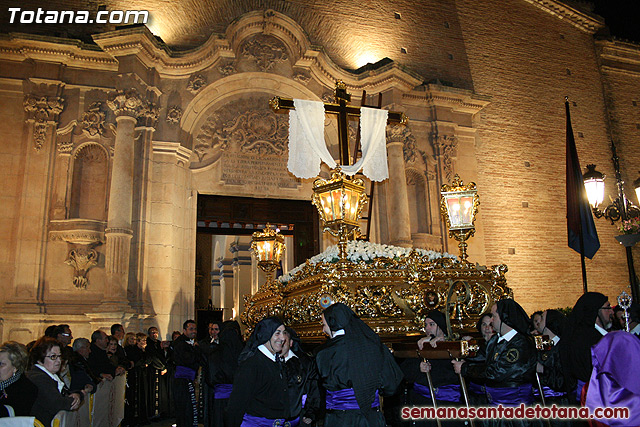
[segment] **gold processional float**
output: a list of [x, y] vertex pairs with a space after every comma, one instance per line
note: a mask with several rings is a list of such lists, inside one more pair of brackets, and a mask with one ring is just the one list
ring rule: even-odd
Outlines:
[[[481, 314], [489, 310], [495, 301], [512, 296], [512, 290], [507, 287], [505, 275], [508, 266], [502, 264], [486, 267], [467, 261], [467, 241], [475, 232], [474, 222], [478, 210], [479, 200], [475, 183], [463, 184], [457, 174], [451, 185], [443, 185], [441, 189], [441, 215], [447, 224], [449, 235], [459, 241], [459, 256], [422, 249], [412, 249], [372, 243], [359, 240], [359, 217], [367, 199], [363, 179], [345, 176], [338, 167], [332, 171], [331, 179], [318, 179], [314, 182], [312, 200], [323, 222], [324, 230], [339, 238], [340, 242], [276, 279], [270, 274], [276, 269], [285, 250], [283, 237], [271, 226], [253, 234], [252, 249], [260, 268], [267, 273], [267, 280], [254, 295], [244, 295], [245, 308], [240, 318], [250, 332], [258, 321], [272, 315], [278, 316], [297, 331], [304, 342], [314, 343], [324, 340], [320, 316], [323, 310], [334, 302], [341, 302], [347, 305], [387, 343], [406, 341], [406, 336], [417, 336], [423, 333], [424, 321], [428, 312], [434, 309], [447, 313], [449, 336], [457, 337], [475, 330], [475, 325]], [[279, 99], [271, 102], [272, 106], [282, 105], [285, 100]], [[336, 102], [344, 102], [336, 89]], [[465, 349], [452, 356], [465, 355]]]

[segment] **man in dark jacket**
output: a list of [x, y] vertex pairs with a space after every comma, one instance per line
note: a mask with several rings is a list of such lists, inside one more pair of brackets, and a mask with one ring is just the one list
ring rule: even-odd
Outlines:
[[176, 411], [176, 421], [177, 427], [198, 427], [198, 408], [194, 382], [203, 359], [198, 343], [195, 341], [197, 330], [195, 321], [191, 320], [186, 320], [183, 325], [183, 334], [178, 337], [173, 343], [175, 365], [176, 365], [174, 388], [173, 392]]

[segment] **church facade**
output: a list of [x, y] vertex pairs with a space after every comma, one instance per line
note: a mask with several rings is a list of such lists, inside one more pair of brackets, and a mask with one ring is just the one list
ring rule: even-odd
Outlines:
[[[132, 27], [93, 34], [93, 45], [70, 39], [11, 33], [0, 38], [0, 176], [2, 180], [0, 230], [0, 330], [3, 340], [31, 341], [50, 324], [69, 323], [76, 336], [88, 336], [92, 330], [119, 322], [138, 330], [156, 324], [165, 335], [176, 329], [211, 297], [215, 306], [224, 308], [226, 319], [240, 315], [243, 294], [255, 292], [261, 279], [248, 251], [249, 238], [200, 237], [199, 197], [216, 196], [309, 201], [313, 180], [298, 179], [287, 171], [288, 116], [269, 109], [268, 100], [274, 96], [332, 102], [336, 80], [344, 81], [355, 105], [361, 105], [363, 90], [384, 108], [407, 114], [408, 125], [387, 127], [389, 180], [376, 185], [370, 224], [372, 242], [458, 253], [455, 241], [447, 239], [439, 208], [439, 188], [459, 174], [464, 182], [476, 181], [481, 202], [476, 234], [469, 242], [469, 259], [482, 265], [507, 264], [509, 285], [526, 310], [572, 306], [582, 291], [579, 255], [567, 247], [565, 192], [565, 96], [569, 97], [580, 164], [594, 163], [606, 176], [606, 194], [616, 195], [610, 142], [615, 141], [628, 196], [636, 204], [632, 189], [640, 153], [640, 45], [596, 36], [605, 24], [601, 18], [554, 0], [426, 1], [421, 9], [395, 0], [373, 11], [340, 2], [334, 9], [307, 1], [290, 7], [274, 1], [240, 2], [236, 14], [216, 23], [218, 31], [190, 50], [170, 49], [153, 34], [163, 36], [161, 19], [146, 27]], [[590, 289], [607, 294], [611, 302], [629, 284], [625, 251], [613, 237], [621, 233], [604, 219], [595, 219], [602, 247], [587, 266]], [[337, 125], [330, 117], [325, 124], [325, 139], [337, 159]], [[197, 269], [215, 282], [214, 292], [196, 295]], [[196, 269], [196, 246], [210, 247], [210, 261]], [[319, 250], [334, 242], [318, 232]], [[290, 255], [284, 268], [296, 266]], [[353, 139], [357, 129], [355, 122], [349, 131]]]

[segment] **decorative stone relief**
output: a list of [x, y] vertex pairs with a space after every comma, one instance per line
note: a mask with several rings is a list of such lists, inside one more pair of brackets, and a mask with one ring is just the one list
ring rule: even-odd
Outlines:
[[72, 151], [74, 144], [71, 140], [69, 136], [66, 140], [62, 138], [58, 137], [57, 146], [58, 152], [61, 153], [69, 153]]
[[233, 64], [229, 64], [227, 65], [218, 67], [218, 71], [225, 77], [236, 73], [237, 71], [234, 65]]
[[178, 106], [173, 106], [169, 108], [167, 113], [166, 120], [169, 124], [174, 125], [175, 125], [179, 124], [183, 114], [183, 110]]
[[200, 162], [208, 163], [206, 158], [212, 158], [215, 150], [226, 150], [231, 145], [243, 153], [265, 155], [282, 155], [287, 148], [288, 134], [288, 117], [284, 115], [278, 115], [269, 110], [267, 98], [252, 97], [252, 98], [233, 102], [210, 115], [195, 136], [196, 143], [194, 149]]
[[327, 92], [321, 96], [323, 103], [335, 103], [335, 96], [333, 93]]
[[453, 161], [457, 154], [457, 139], [455, 136], [447, 135], [440, 135], [436, 138], [434, 138], [434, 145], [436, 148], [442, 162], [446, 182], [451, 182], [453, 175]]
[[93, 249], [76, 248], [69, 251], [68, 258], [65, 263], [73, 267], [75, 271], [73, 280], [73, 284], [78, 288], [84, 289], [88, 287], [89, 282], [86, 276], [90, 269], [97, 265], [98, 253]]
[[293, 77], [294, 80], [304, 85], [305, 85], [310, 81], [310, 77], [302, 73], [296, 73]]
[[25, 96], [23, 104], [25, 110], [30, 120], [34, 120], [34, 148], [38, 153], [42, 148], [46, 138], [47, 125], [51, 122], [57, 122], [59, 114], [64, 110], [64, 99], [56, 96], [48, 97], [46, 96], [40, 97], [30, 94]]
[[83, 114], [80, 121], [84, 132], [90, 136], [100, 135], [104, 135], [105, 125], [105, 113], [103, 110], [103, 104], [100, 102], [93, 102]]
[[134, 89], [130, 89], [126, 90], [120, 90], [110, 93], [107, 100], [107, 105], [114, 113], [117, 116], [125, 115], [133, 117], [139, 117], [145, 105], [145, 104], [140, 94]]
[[408, 125], [403, 126], [387, 126], [387, 142], [403, 142], [403, 154], [405, 163], [409, 163], [414, 162], [417, 158], [418, 151], [416, 147], [416, 141]]
[[271, 70], [277, 63], [285, 62], [289, 57], [286, 47], [281, 41], [272, 36], [260, 34], [245, 42], [240, 50], [240, 54], [245, 57], [255, 60], [260, 70], [264, 72]]
[[138, 125], [141, 126], [151, 127], [155, 127], [157, 123], [159, 115], [159, 110], [158, 106], [154, 103], [145, 101], [138, 117]]
[[187, 85], [187, 90], [194, 95], [196, 95], [202, 88], [206, 86], [207, 83], [205, 78], [201, 75], [193, 75], [190, 79]]

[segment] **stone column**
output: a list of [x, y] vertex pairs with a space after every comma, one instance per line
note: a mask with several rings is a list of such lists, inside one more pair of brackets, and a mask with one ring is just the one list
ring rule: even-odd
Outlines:
[[118, 306], [127, 305], [127, 287], [128, 283], [131, 241], [133, 235], [132, 226], [132, 208], [134, 165], [134, 151], [135, 129], [138, 117], [141, 113], [143, 106], [142, 97], [134, 90], [114, 92], [110, 96], [107, 103], [116, 116], [117, 127], [109, 199], [107, 228], [105, 232], [106, 242], [106, 256], [105, 267], [107, 275], [104, 304]]
[[404, 155], [404, 135], [400, 126], [394, 126], [388, 138], [387, 148], [388, 156], [389, 175], [388, 190], [388, 200], [389, 204], [388, 213], [388, 221], [390, 244], [403, 247], [412, 247], [410, 219], [408, 196], [406, 181], [406, 177]]

